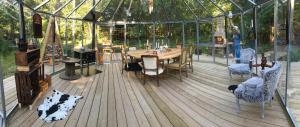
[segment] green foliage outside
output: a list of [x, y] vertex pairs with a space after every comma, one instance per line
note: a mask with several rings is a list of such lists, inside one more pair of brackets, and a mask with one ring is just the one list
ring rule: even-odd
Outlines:
[[[155, 28], [156, 40], [159, 42], [169, 43], [169, 47], [175, 47], [176, 42], [182, 43], [182, 23], [164, 24], [159, 23], [165, 20], [194, 20], [195, 16], [187, 8], [184, 1], [165, 1], [163, 0], [154, 2], [154, 12], [151, 14], [148, 13], [147, 4], [142, 1], [133, 1], [131, 4], [130, 0], [125, 0], [118, 12], [114, 15], [120, 1], [114, 0], [101, 0], [95, 9], [103, 14], [100, 16], [99, 21], [106, 22], [110, 20], [123, 21], [126, 19], [130, 21], [151, 21], [155, 20], [157, 23]], [[12, 75], [15, 69], [14, 58], [15, 46], [14, 41], [18, 36], [18, 15], [17, 6], [14, 7], [4, 4], [0, 6], [0, 16], [1, 20], [0, 25], [0, 61], [5, 70], [4, 69], [5, 76]], [[74, 46], [78, 48], [81, 46], [82, 40], [85, 47], [90, 48], [92, 35], [91, 34], [92, 26], [91, 22], [84, 22], [77, 20], [67, 20], [57, 17], [56, 19], [59, 30], [59, 34], [65, 50], [70, 55], [72, 54], [73, 46], [72, 40], [74, 39]], [[273, 49], [273, 44], [269, 37], [272, 33], [273, 19], [273, 2], [271, 2], [260, 9], [259, 9], [257, 14], [259, 26], [258, 27], [258, 46], [259, 48], [258, 53], [262, 53]], [[127, 44], [130, 46], [134, 46], [144, 48], [147, 40], [151, 43], [153, 42], [153, 24], [146, 24], [141, 25], [127, 25]], [[185, 2], [190, 6], [198, 17], [209, 17], [210, 13], [214, 16], [222, 14], [222, 12], [212, 4], [205, 4], [206, 9], [205, 11], [200, 7], [198, 2], [194, 0], [186, 0]], [[243, 21], [244, 30], [242, 43], [244, 43], [246, 47], [251, 47], [251, 42], [254, 37], [251, 26], [252, 12], [243, 15], [244, 23]], [[200, 44], [207, 44], [211, 42], [213, 33], [216, 29], [216, 21], [214, 24], [214, 29], [211, 28], [211, 20], [206, 23], [200, 23], [199, 35], [200, 35]], [[185, 34], [186, 44], [196, 43], [196, 23], [185, 23]], [[98, 45], [109, 40], [109, 26], [101, 25], [97, 25], [96, 34]], [[92, 0], [87, 0], [81, 7], [70, 16], [72, 18], [82, 19], [91, 10], [92, 4]], [[51, 1], [39, 9], [40, 11], [49, 12], [53, 12], [69, 0], [49, 0]], [[32, 11], [25, 7], [24, 7], [26, 27], [26, 35], [28, 40], [32, 38]], [[232, 4], [225, 0], [217, 0], [215, 3], [227, 12], [232, 11], [235, 13], [240, 11]], [[58, 13], [57, 14], [65, 17], [72, 11], [74, 7], [82, 2], [82, 0], [74, 0]], [[43, 33], [45, 36], [50, 16], [43, 14], [41, 14], [43, 21]], [[35, 7], [40, 4], [44, 0], [24, 0], [25, 3], [31, 7]], [[251, 8], [251, 5], [245, 1], [235, 1], [241, 6], [247, 8]], [[241, 23], [240, 16], [238, 16], [233, 18], [234, 24], [242, 28]], [[124, 10], [125, 7], [129, 7], [131, 5], [131, 17], [127, 16]], [[113, 38], [113, 44], [123, 44], [125, 40]], [[228, 29], [227, 41], [232, 41], [232, 34], [230, 29]], [[207, 47], [200, 47], [201, 51], [206, 54], [209, 52]], [[295, 51], [294, 59], [298, 59], [299, 51]], [[68, 37], [68, 49], [66, 50], [66, 38], [66, 33]], [[39, 45], [42, 45], [42, 39], [38, 39]], [[209, 0], [202, 0], [206, 3], [210, 3]], [[295, 4], [295, 8], [299, 8], [299, 4]], [[299, 17], [299, 13], [295, 13], [295, 17]], [[67, 30], [64, 25], [68, 24]], [[264, 3], [266, 0], [262, 0]], [[280, 17], [282, 20], [284, 17]]]

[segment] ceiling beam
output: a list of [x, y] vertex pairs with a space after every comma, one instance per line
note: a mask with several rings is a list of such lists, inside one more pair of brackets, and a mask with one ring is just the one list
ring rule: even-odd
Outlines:
[[[212, 3], [213, 3], [213, 5], [217, 7], [220, 11], [222, 11], [223, 14], [226, 15], [228, 14], [220, 7], [214, 2], [212, 0], [208, 0]], [[200, 0], [200, 2], [201, 2], [201, 1]]]
[[66, 18], [68, 18], [81, 6], [87, 1], [85, 0], [84, 0], [74, 8], [73, 9], [67, 16]]
[[51, 0], [46, 0], [44, 1], [40, 4], [34, 8], [33, 7], [34, 11], [36, 11], [49, 2]]
[[236, 6], [239, 10], [243, 12], [243, 8], [242, 8], [236, 3], [232, 0], [227, 0], [231, 3], [235, 5], [233, 6]]
[[113, 14], [112, 18], [109, 20], [112, 21], [113, 20], [116, 14], [119, 10], [120, 6], [123, 4], [124, 0], [121, 0], [119, 3], [117, 8]]
[[254, 0], [246, 0], [249, 2], [255, 6], [256, 6], [256, 2], [255, 4]]
[[207, 9], [199, 0], [196, 0], [197, 2], [204, 10], [205, 11], [208, 13], [209, 13], [210, 16], [213, 17], [213, 14], [209, 11]]
[[59, 12], [64, 8], [72, 1], [74, 0], [70, 0], [68, 1], [63, 5], [56, 10], [55, 10], [53, 14], [57, 14]]
[[185, 5], [187, 6], [190, 11], [198, 21], [199, 17], [194, 13], [190, 7], [189, 5], [188, 7], [188, 3], [187, 5], [186, 0], [184, 0]]

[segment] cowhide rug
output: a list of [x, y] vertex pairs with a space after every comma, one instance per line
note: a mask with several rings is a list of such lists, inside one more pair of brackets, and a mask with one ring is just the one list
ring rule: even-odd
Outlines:
[[47, 122], [58, 121], [56, 120], [61, 120], [67, 117], [68, 113], [71, 109], [75, 108], [76, 104], [77, 104], [78, 100], [84, 98], [81, 96], [74, 96], [66, 94], [63, 93], [57, 90], [53, 90], [53, 94], [49, 97], [47, 97], [41, 105], [37, 108], [39, 118]]

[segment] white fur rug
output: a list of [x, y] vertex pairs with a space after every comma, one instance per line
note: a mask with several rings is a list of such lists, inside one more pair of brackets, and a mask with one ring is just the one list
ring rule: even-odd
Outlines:
[[49, 97], [47, 97], [41, 105], [37, 108], [39, 118], [45, 121], [46, 122], [50, 122], [54, 121], [61, 120], [67, 117], [68, 113], [71, 109], [75, 108], [76, 104], [77, 104], [78, 100], [84, 98], [81, 96], [74, 96], [62, 93], [62, 92], [55, 90], [53, 90], [53, 94]]

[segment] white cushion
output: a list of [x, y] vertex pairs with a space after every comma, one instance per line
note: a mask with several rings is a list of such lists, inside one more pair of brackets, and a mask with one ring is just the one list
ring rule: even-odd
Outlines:
[[[146, 70], [145, 73], [147, 75], [152, 75], [150, 76], [157, 75], [156, 70]], [[159, 67], [158, 70], [158, 74], [164, 73], [162, 72], [164, 71], [162, 67]], [[143, 71], [144, 73], [144, 70]]]
[[228, 65], [229, 70], [234, 74], [246, 74], [250, 73], [250, 69], [249, 64], [233, 64], [229, 66]]

